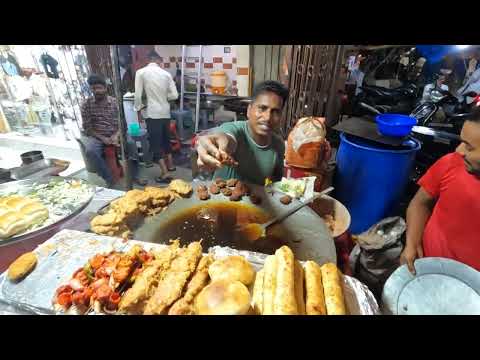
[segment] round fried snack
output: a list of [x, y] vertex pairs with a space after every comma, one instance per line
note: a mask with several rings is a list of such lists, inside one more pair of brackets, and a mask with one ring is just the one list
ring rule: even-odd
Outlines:
[[227, 180], [226, 184], [227, 184], [228, 187], [235, 187], [238, 181], [238, 179], [233, 179], [235, 178]]
[[282, 204], [287, 205], [291, 203], [292, 202], [292, 198], [288, 195], [286, 195], [284, 196], [279, 199]]
[[250, 301], [251, 299], [249, 290], [245, 285], [238, 281], [233, 282], [225, 280], [221, 280], [217, 281], [214, 281], [204, 288], [195, 299], [194, 304], [195, 313], [199, 315], [246, 315], [250, 310]]
[[199, 185], [196, 190], [197, 192], [201, 192], [208, 191], [208, 188], [204, 185]]
[[211, 194], [215, 194], [215, 195], [220, 193], [220, 189], [218, 185], [214, 183], [212, 183], [209, 188], [209, 190]]
[[198, 192], [198, 196], [199, 200], [203, 200], [202, 201], [210, 199], [210, 195], [209, 195], [208, 191], [204, 191], [206, 192]]
[[212, 281], [222, 280], [235, 281], [239, 281], [247, 286], [253, 283], [255, 276], [255, 272], [252, 266], [244, 257], [240, 256], [230, 256], [217, 260], [212, 264], [211, 264], [208, 271]]
[[232, 190], [230, 188], [226, 187], [227, 188], [220, 189], [221, 192], [224, 196], [229, 197], [232, 195]]
[[35, 253], [31, 252], [27, 252], [18, 258], [9, 266], [8, 271], [8, 278], [13, 281], [17, 281], [24, 278], [27, 275], [33, 270], [37, 262], [37, 257]]

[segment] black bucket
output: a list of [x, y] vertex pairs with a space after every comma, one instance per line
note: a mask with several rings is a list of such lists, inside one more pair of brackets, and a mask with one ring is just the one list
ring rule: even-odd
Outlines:
[[32, 151], [28, 152], [21, 154], [21, 157], [23, 165], [27, 165], [40, 160], [43, 160], [44, 158], [42, 151]]

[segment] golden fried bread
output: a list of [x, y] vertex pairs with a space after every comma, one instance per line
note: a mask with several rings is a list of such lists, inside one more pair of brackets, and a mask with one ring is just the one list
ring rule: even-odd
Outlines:
[[211, 283], [203, 289], [195, 299], [194, 303], [195, 313], [199, 315], [243, 315], [248, 313], [250, 309], [250, 293], [248, 289], [245, 285], [238, 281], [219, 280]]
[[321, 269], [319, 265], [312, 261], [307, 261], [305, 264], [305, 276], [306, 298], [306, 315], [327, 315], [324, 292], [322, 282], [322, 273]]
[[229, 256], [224, 258], [217, 260], [209, 267], [209, 274], [212, 281], [221, 280], [223, 279], [231, 281], [239, 281], [248, 286], [248, 285], [252, 284], [255, 278], [255, 271], [252, 266], [244, 257], [240, 256]]
[[168, 189], [178, 194], [183, 197], [185, 197], [191, 194], [193, 190], [192, 186], [186, 182], [180, 179], [175, 179], [169, 184]]
[[274, 303], [276, 283], [277, 265], [277, 260], [275, 255], [268, 255], [265, 261], [264, 270], [263, 295], [263, 315], [274, 315]]
[[326, 310], [328, 315], [347, 315], [345, 304], [344, 296], [343, 292], [342, 281], [340, 272], [335, 264], [331, 263], [325, 263], [321, 268], [324, 295], [325, 297]]
[[305, 315], [306, 313], [305, 303], [304, 290], [304, 270], [302, 266], [298, 260], [295, 260], [294, 268], [295, 274], [295, 296], [297, 305], [298, 315]]
[[16, 196], [1, 197], [0, 204], [0, 239], [5, 239], [28, 229], [29, 227], [43, 223], [49, 216], [48, 209], [37, 200], [26, 197]]
[[31, 252], [27, 252], [18, 258], [9, 266], [8, 271], [8, 278], [13, 281], [17, 281], [22, 279], [33, 270], [37, 262], [37, 257], [35, 253]]
[[295, 315], [298, 313], [295, 294], [294, 277], [294, 256], [292, 251], [288, 246], [283, 246], [274, 253], [277, 260], [276, 282], [276, 286], [274, 300], [274, 314], [281, 315]]
[[263, 295], [264, 275], [264, 271], [263, 269], [258, 272], [257, 272], [254, 284], [252, 300], [253, 304], [253, 310], [254, 314], [259, 315], [263, 314]]

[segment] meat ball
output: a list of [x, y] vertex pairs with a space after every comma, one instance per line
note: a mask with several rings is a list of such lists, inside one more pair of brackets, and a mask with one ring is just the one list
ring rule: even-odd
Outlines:
[[237, 193], [233, 192], [231, 196], [229, 197], [230, 201], [237, 201], [241, 200], [242, 196]]
[[197, 192], [203, 192], [208, 191], [207, 187], [204, 185], [199, 185], [197, 188]]
[[215, 194], [215, 195], [220, 193], [220, 190], [218, 185], [214, 183], [213, 182], [210, 186], [209, 190], [211, 194]]
[[286, 195], [284, 196], [279, 199], [282, 204], [287, 205], [291, 203], [292, 201], [292, 197], [288, 196], [290, 195]]
[[210, 196], [208, 192], [198, 192], [198, 196], [199, 200], [203, 200], [202, 201], [210, 199]]
[[250, 197], [250, 201], [254, 204], [256, 205], [261, 203], [262, 199], [261, 197], [255, 194], [251, 194]]
[[243, 195], [243, 194], [240, 189], [234, 189], [231, 194], [230, 199], [232, 201], [238, 201], [242, 199]]
[[226, 187], [222, 189], [220, 189], [220, 190], [224, 196], [228, 197], [232, 195], [232, 190], [230, 188]]
[[228, 179], [226, 183], [228, 187], [235, 187], [238, 181], [238, 179]]

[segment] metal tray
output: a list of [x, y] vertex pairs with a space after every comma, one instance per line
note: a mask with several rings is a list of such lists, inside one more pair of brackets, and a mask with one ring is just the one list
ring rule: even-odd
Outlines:
[[29, 179], [38, 178], [49, 176], [57, 175], [68, 168], [71, 162], [51, 158], [49, 159], [43, 159], [24, 166], [18, 167], [11, 170], [11, 177], [16, 180], [20, 180], [25, 179], [29, 176]]
[[[53, 314], [52, 301], [57, 288], [68, 281], [77, 269], [84, 266], [88, 259], [98, 253], [114, 251], [126, 251], [134, 245], [139, 244], [147, 250], [164, 246], [159, 244], [145, 243], [134, 240], [125, 242], [121, 239], [71, 230], [63, 230], [34, 250], [38, 258], [37, 266], [28, 276], [18, 283], [12, 282], [6, 278], [6, 272], [0, 275], [0, 315], [3, 311], [14, 313], [48, 315]], [[378, 306], [373, 295], [364, 284], [350, 277], [344, 276], [344, 290], [347, 309], [350, 314], [369, 315], [378, 314]], [[243, 255], [258, 271], [264, 264], [265, 254], [243, 251], [222, 247], [215, 247], [203, 250], [212, 254], [217, 258], [233, 255]]]
[[406, 265], [399, 267], [390, 277], [385, 284], [382, 297], [383, 310], [385, 314], [404, 315], [480, 315], [480, 272], [464, 264], [450, 259], [433, 257], [419, 259], [415, 261], [416, 276], [410, 273]]
[[[54, 228], [57, 226], [66, 222], [80, 213], [92, 200], [95, 194], [95, 186], [92, 185], [83, 180], [74, 179], [87, 185], [90, 190], [91, 194], [87, 201], [77, 204], [73, 209], [71, 213], [66, 215], [55, 222], [48, 225], [42, 226], [11, 237], [7, 239], [0, 240], [0, 247], [21, 241], [27, 240], [37, 236]], [[16, 192], [20, 195], [25, 196], [32, 192], [32, 186], [36, 184], [46, 184], [53, 180], [61, 182], [67, 181], [73, 179], [60, 177], [46, 177], [38, 180], [28, 179], [0, 184], [0, 193]]]
[[40, 314], [52, 314], [52, 299], [58, 287], [68, 281], [77, 269], [84, 266], [88, 259], [98, 253], [109, 252], [113, 250], [121, 251], [128, 245], [120, 239], [111, 237], [95, 235], [71, 230], [62, 230], [33, 251], [37, 254], [37, 265], [29, 275], [20, 282], [12, 282], [6, 278], [6, 272], [0, 276], [0, 299], [20, 310]]

